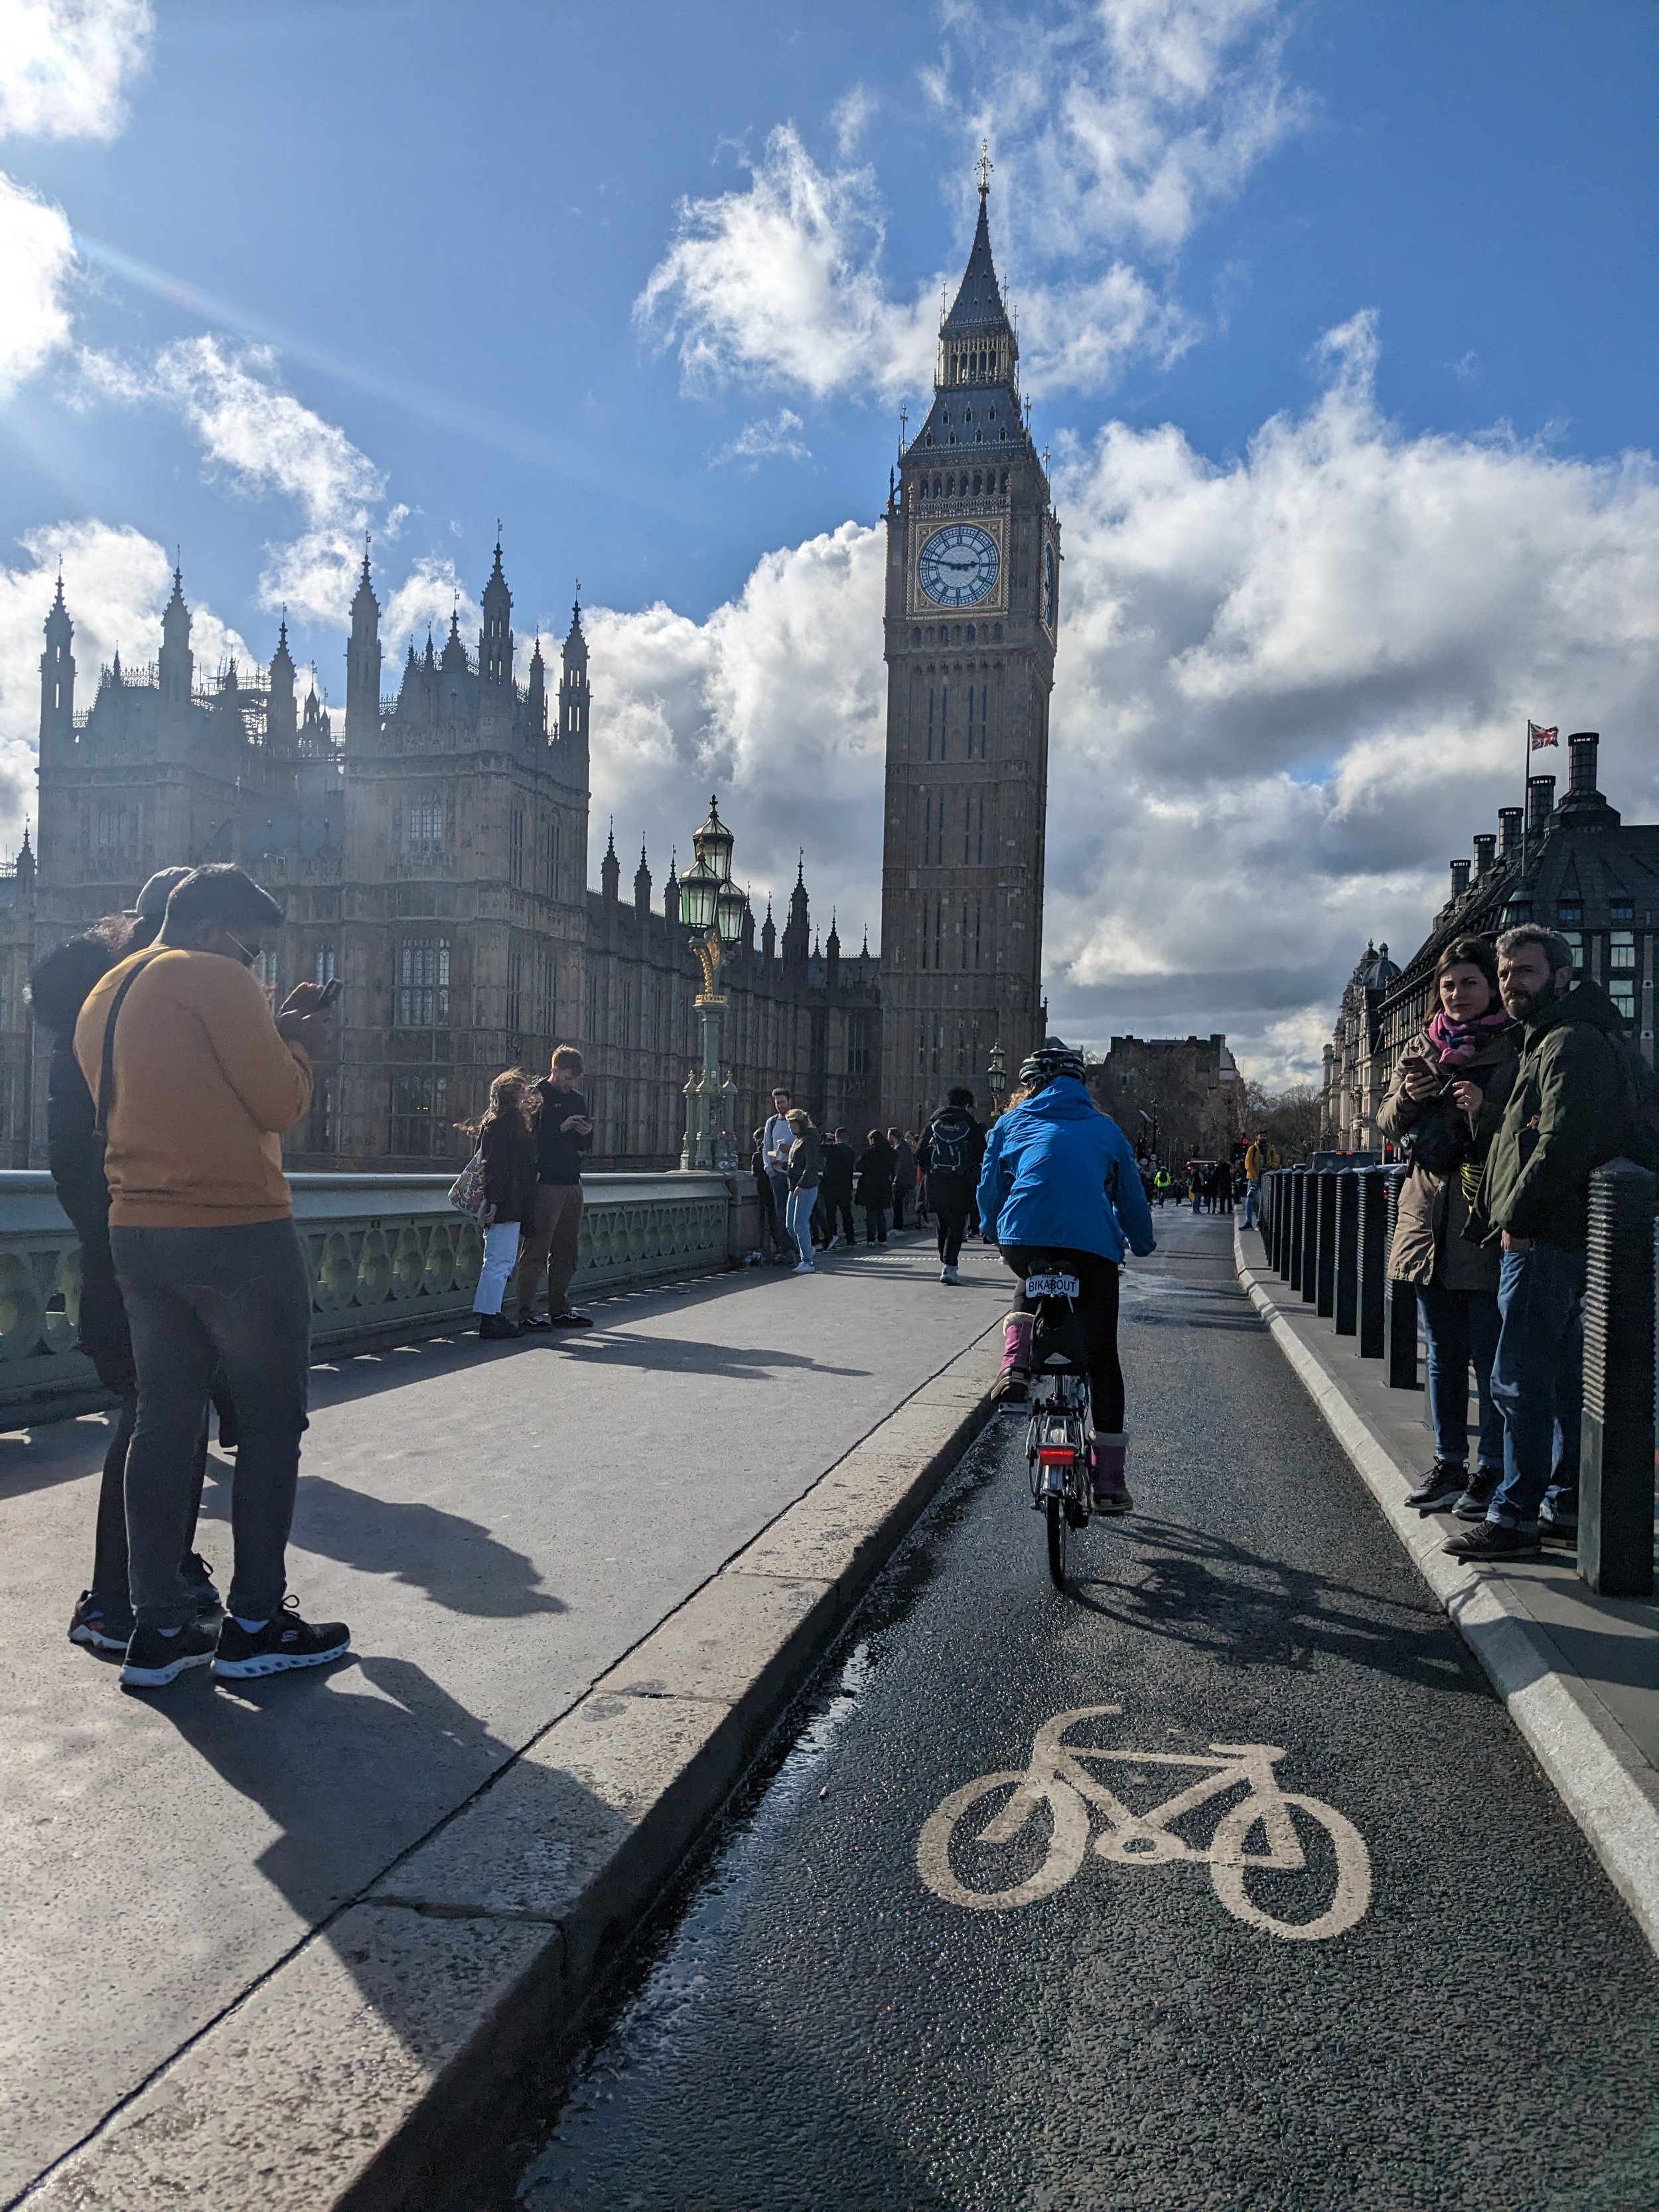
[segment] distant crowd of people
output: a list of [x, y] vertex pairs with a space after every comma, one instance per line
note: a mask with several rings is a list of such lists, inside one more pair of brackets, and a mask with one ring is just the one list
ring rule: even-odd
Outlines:
[[759, 1256], [764, 1263], [791, 1266], [797, 1274], [814, 1273], [817, 1253], [857, 1244], [855, 1211], [863, 1217], [866, 1245], [885, 1245], [890, 1232], [935, 1225], [942, 1283], [957, 1284], [963, 1238], [977, 1234], [976, 1186], [987, 1142], [986, 1130], [974, 1116], [974, 1093], [965, 1087], [951, 1090], [946, 1103], [921, 1132], [872, 1129], [858, 1148], [841, 1127], [822, 1132], [784, 1087], [772, 1092], [772, 1114], [751, 1135], [750, 1160], [762, 1227]]

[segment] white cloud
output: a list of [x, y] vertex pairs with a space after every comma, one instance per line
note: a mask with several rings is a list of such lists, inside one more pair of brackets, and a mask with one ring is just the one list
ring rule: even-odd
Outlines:
[[148, 0], [0, 0], [0, 134], [108, 139], [116, 136], [125, 120], [124, 87], [145, 64], [155, 20]]
[[125, 402], [156, 401], [176, 410], [198, 437], [211, 469], [222, 471], [234, 488], [252, 496], [278, 493], [299, 502], [308, 526], [296, 539], [270, 544], [260, 586], [261, 604], [270, 609], [283, 604], [316, 620], [337, 625], [345, 623], [363, 549], [363, 534], [374, 526], [383, 538], [394, 537], [407, 510], [384, 508], [385, 477], [341, 430], [279, 387], [273, 356], [264, 348], [234, 352], [216, 336], [177, 341], [141, 368], [107, 356], [82, 354], [82, 370], [94, 389]]
[[801, 435], [805, 425], [800, 416], [787, 407], [780, 409], [775, 415], [748, 422], [736, 438], [712, 456], [711, 466], [735, 461], [744, 463], [750, 472], [761, 460], [769, 459], [805, 459], [811, 456]]
[[636, 321], [666, 344], [678, 344], [684, 380], [693, 389], [733, 378], [792, 383], [817, 397], [853, 387], [896, 395], [928, 380], [934, 349], [936, 283], [930, 279], [910, 305], [889, 300], [878, 268], [884, 228], [873, 175], [867, 168], [821, 169], [791, 124], [771, 131], [745, 189], [681, 204], [677, 238], [635, 302]]
[[70, 323], [63, 295], [76, 258], [70, 226], [62, 212], [0, 173], [0, 399], [9, 395], [70, 339]]
[[[481, 617], [478, 606], [461, 584], [453, 561], [424, 555], [389, 594], [380, 591], [383, 603], [380, 631], [389, 690], [397, 679], [397, 666], [410, 641], [422, 650], [428, 629], [432, 630], [440, 648], [447, 636], [452, 612], [459, 617], [462, 636], [476, 657]], [[527, 659], [528, 648], [521, 639], [522, 658]]]
[[[960, 15], [972, 88], [958, 98], [949, 68], [926, 72], [926, 89], [961, 136], [963, 219], [971, 214], [966, 152], [984, 134], [994, 142], [1002, 273], [1018, 273], [1024, 379], [1032, 391], [1107, 389], [1132, 356], [1170, 359], [1195, 332], [1171, 291], [1170, 262], [1192, 234], [1302, 122], [1305, 106], [1280, 70], [1281, 0], [1097, 0], [1034, 15]], [[885, 215], [872, 169], [852, 162], [874, 106], [865, 87], [853, 87], [832, 117], [840, 167], [820, 166], [792, 123], [773, 129], [744, 186], [681, 204], [676, 236], [635, 303], [639, 325], [678, 350], [684, 382], [693, 392], [728, 380], [797, 388], [817, 398], [845, 392], [895, 399], [932, 381], [940, 277], [929, 276], [912, 296], [894, 295], [882, 267]]]
[[[34, 765], [40, 710], [39, 667], [43, 624], [52, 601], [60, 560], [66, 601], [75, 626], [77, 708], [91, 706], [100, 669], [118, 650], [129, 670], [154, 660], [161, 645], [161, 613], [172, 588], [172, 556], [161, 545], [131, 527], [85, 520], [40, 527], [21, 540], [26, 560], [14, 567], [0, 567], [0, 852], [15, 850], [24, 816], [34, 813]], [[242, 637], [190, 592], [192, 599], [192, 645], [198, 681], [211, 681], [223, 659], [233, 655], [246, 665], [252, 656]]]

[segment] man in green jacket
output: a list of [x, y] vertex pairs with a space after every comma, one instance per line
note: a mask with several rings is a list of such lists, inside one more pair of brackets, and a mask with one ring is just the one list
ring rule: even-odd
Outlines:
[[1589, 980], [1573, 982], [1572, 948], [1553, 930], [1525, 926], [1506, 932], [1498, 945], [1499, 988], [1505, 1009], [1524, 1029], [1518, 1070], [1486, 1164], [1479, 1207], [1503, 1246], [1498, 1296], [1501, 1326], [1490, 1387], [1504, 1421], [1504, 1471], [1485, 1519], [1445, 1544], [1449, 1554], [1482, 1560], [1537, 1554], [1541, 1530], [1572, 1536], [1577, 1529], [1583, 1310], [1589, 1171], [1617, 1153], [1632, 1110], [1622, 1018], [1604, 992]]

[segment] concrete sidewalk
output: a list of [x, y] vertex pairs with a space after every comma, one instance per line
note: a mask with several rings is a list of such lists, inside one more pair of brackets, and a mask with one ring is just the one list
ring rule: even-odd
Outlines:
[[[970, 1246], [959, 1289], [940, 1286], [929, 1237], [822, 1262], [816, 1279], [758, 1272], [596, 1299], [592, 1333], [499, 1346], [444, 1339], [318, 1370], [289, 1569], [307, 1615], [349, 1620], [357, 1656], [333, 1670], [221, 1688], [204, 1671], [142, 1700], [118, 1691], [114, 1667], [68, 1644], [63, 1631], [88, 1572], [102, 1416], [0, 1437], [0, 1581], [12, 1652], [0, 1757], [0, 1834], [8, 1916], [0, 1968], [0, 2203], [10, 2203], [302, 1949], [313, 1931], [384, 1879], [742, 1551], [774, 1598], [787, 1577], [826, 1574], [810, 1546], [773, 1565], [752, 1541], [870, 1437], [952, 1365], [1006, 1310], [1008, 1278], [995, 1260]], [[226, 1468], [210, 1483], [200, 1543], [224, 1580], [229, 1568]], [[556, 1796], [538, 1802], [532, 1844], [544, 1866], [562, 1850]], [[241, 2202], [290, 2202], [233, 2166], [218, 2179]], [[981, 1393], [989, 1371], [947, 1387], [947, 1413]], [[899, 1435], [884, 1466], [914, 1468], [926, 1446]], [[717, 1626], [690, 1654], [707, 1670], [725, 1632]]]
[[1441, 1547], [1460, 1525], [1449, 1512], [1421, 1516], [1403, 1501], [1432, 1457], [1424, 1392], [1389, 1389], [1380, 1360], [1361, 1360], [1354, 1338], [1340, 1337], [1273, 1273], [1258, 1233], [1234, 1225], [1238, 1277], [1435, 1595], [1454, 1620], [1656, 1950], [1659, 1952], [1659, 1601], [1600, 1597], [1580, 1581], [1571, 1550], [1547, 1545], [1540, 1559], [1486, 1570], [1447, 1556]]

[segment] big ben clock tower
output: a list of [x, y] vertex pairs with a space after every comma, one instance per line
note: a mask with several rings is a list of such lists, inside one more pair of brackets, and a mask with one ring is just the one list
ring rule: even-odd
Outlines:
[[882, 928], [883, 1088], [885, 1116], [919, 1129], [954, 1085], [967, 1084], [985, 1105], [988, 1056], [999, 1042], [1011, 1074], [1040, 1036], [1042, 927], [1049, 705], [1058, 618], [1059, 534], [1047, 476], [1023, 419], [1017, 380], [1018, 343], [1000, 296], [988, 235], [989, 163], [981, 160], [977, 230], [958, 295], [940, 327], [934, 401], [919, 432], [904, 450], [889, 505], [885, 653], [889, 671]]

